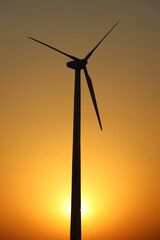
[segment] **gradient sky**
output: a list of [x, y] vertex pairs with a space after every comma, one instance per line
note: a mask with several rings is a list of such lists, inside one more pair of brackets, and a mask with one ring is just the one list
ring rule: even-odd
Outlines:
[[69, 239], [70, 225], [69, 207], [70, 203], [72, 154], [73, 112], [74, 80], [74, 71], [65, 67], [68, 58], [28, 39], [27, 35], [37, 38], [72, 55], [83, 58], [113, 25], [119, 19], [120, 23], [95, 52], [89, 61], [88, 70], [93, 82], [104, 131], [100, 131], [85, 79], [82, 72], [82, 207], [84, 212], [82, 216], [82, 236], [84, 240], [156, 239], [155, 236], [159, 234], [160, 210], [159, 211], [160, 191], [159, 179], [160, 173], [160, 49], [160, 1], [156, 0], [65, 0], [22, 0], [0, 0], [0, 44], [1, 48], [0, 61], [0, 104], [1, 108], [0, 129], [1, 136], [0, 143], [1, 148], [0, 155], [0, 212], [1, 230], [0, 235], [2, 240], [53, 240]]

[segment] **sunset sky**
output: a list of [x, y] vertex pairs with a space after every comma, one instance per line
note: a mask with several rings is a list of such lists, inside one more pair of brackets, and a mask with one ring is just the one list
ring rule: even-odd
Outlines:
[[82, 240], [155, 240], [160, 232], [160, 121], [160, 1], [155, 0], [38, 0], [0, 0], [0, 136], [0, 240], [68, 240], [70, 233], [70, 206], [71, 184], [73, 117], [74, 80], [74, 71], [66, 67], [66, 62], [71, 59], [26, 38], [30, 36], [36, 38], [72, 55], [83, 58], [119, 19], [118, 25], [93, 54], [88, 64], [88, 71], [93, 82], [103, 128], [103, 132], [100, 130], [86, 82], [82, 71], [82, 137], [81, 142], [82, 150]]

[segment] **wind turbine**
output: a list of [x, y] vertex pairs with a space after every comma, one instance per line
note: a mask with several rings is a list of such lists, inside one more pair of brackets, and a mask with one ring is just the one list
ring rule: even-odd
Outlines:
[[73, 144], [72, 167], [72, 185], [71, 208], [71, 221], [70, 236], [70, 240], [81, 240], [81, 77], [80, 73], [83, 68], [84, 72], [90, 93], [101, 130], [102, 130], [102, 126], [100, 117], [97, 104], [95, 95], [91, 79], [88, 73], [86, 66], [90, 57], [96, 49], [106, 37], [116, 26], [120, 22], [118, 21], [106, 34], [90, 52], [82, 60], [76, 57], [68, 54], [34, 38], [28, 37], [29, 38], [64, 55], [73, 60], [66, 63], [68, 67], [75, 70], [75, 79], [74, 102], [74, 109], [73, 132]]

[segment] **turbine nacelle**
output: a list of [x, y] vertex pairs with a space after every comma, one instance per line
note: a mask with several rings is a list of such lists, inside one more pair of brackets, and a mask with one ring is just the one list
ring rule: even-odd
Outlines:
[[67, 62], [67, 67], [73, 69], [80, 69], [78, 70], [84, 69], [84, 68], [88, 62], [86, 59], [78, 59], [76, 60]]

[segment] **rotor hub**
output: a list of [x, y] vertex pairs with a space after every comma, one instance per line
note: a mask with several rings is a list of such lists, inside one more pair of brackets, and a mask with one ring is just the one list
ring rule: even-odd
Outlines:
[[68, 67], [72, 69], [80, 69], [78, 70], [84, 69], [85, 65], [86, 67], [87, 61], [86, 59], [82, 59], [81, 61], [81, 59], [77, 59], [77, 60], [67, 62], [67, 67]]

